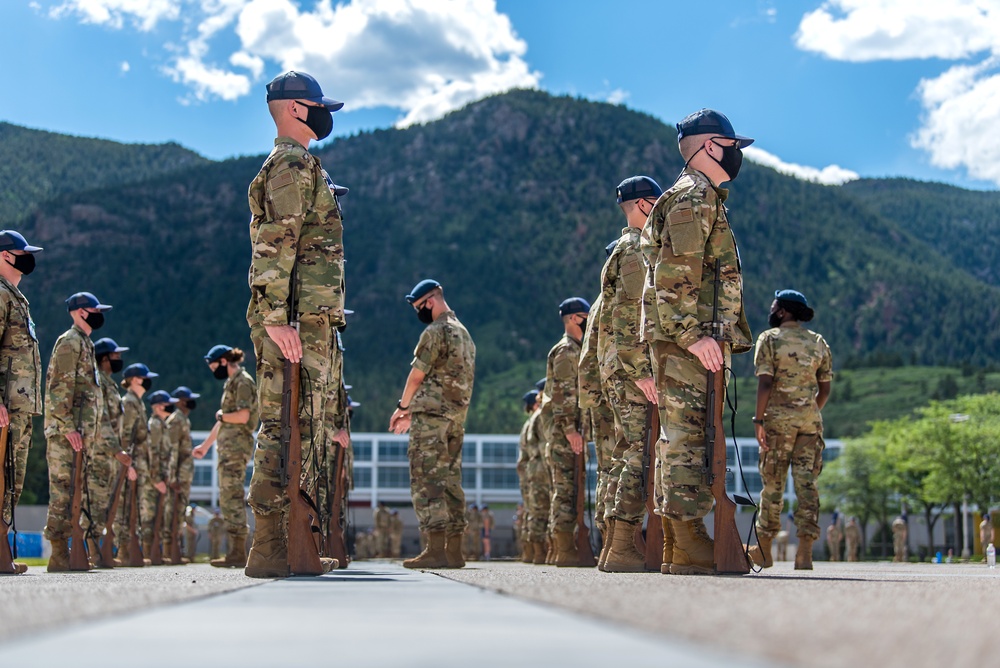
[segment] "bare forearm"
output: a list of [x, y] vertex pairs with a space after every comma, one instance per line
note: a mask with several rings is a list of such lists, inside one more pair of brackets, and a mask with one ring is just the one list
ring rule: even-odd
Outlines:
[[773, 377], [769, 375], [763, 375], [758, 377], [758, 383], [756, 409], [754, 418], [758, 419], [763, 419], [768, 405], [773, 382]]
[[816, 400], [818, 408], [822, 410], [827, 402], [831, 393], [831, 384], [830, 380], [825, 382], [819, 382], [819, 387]]
[[412, 400], [426, 376], [423, 372], [415, 368], [411, 368], [410, 372], [408, 376], [404, 390], [400, 400], [401, 405], [405, 407], [409, 406]]

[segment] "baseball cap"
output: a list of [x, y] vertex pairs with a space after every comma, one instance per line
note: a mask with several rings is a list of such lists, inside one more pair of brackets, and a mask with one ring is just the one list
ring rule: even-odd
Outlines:
[[639, 175], [625, 179], [621, 182], [616, 189], [617, 203], [646, 198], [659, 198], [663, 191], [659, 185], [651, 177]]
[[95, 342], [94, 346], [96, 356], [106, 355], [112, 353], [121, 353], [129, 350], [129, 348], [119, 346], [112, 338], [104, 337]]
[[101, 311], [111, 310], [113, 307], [110, 305], [101, 304], [99, 300], [92, 293], [86, 292], [80, 292], [74, 294], [65, 301], [69, 311], [85, 308], [95, 308]]
[[154, 405], [162, 403], [178, 403], [179, 400], [173, 397], [164, 390], [158, 390], [150, 394], [148, 398], [150, 405]]
[[123, 370], [123, 378], [137, 377], [150, 378], [154, 378], [160, 375], [149, 370], [148, 366], [142, 363], [136, 363], [130, 365]]
[[33, 253], [44, 250], [40, 247], [29, 245], [23, 236], [18, 232], [11, 230], [4, 230], [0, 232], [0, 251], [22, 250], [31, 253]]
[[744, 148], [753, 143], [754, 139], [736, 134], [732, 124], [726, 116], [720, 112], [705, 108], [687, 116], [676, 125], [678, 141], [687, 136], [710, 134], [738, 140], [740, 148]]
[[334, 112], [340, 110], [345, 104], [324, 96], [321, 87], [314, 77], [306, 73], [290, 71], [277, 76], [266, 86], [267, 94], [267, 101], [287, 99], [302, 99], [324, 105], [329, 111]]
[[179, 386], [170, 394], [177, 399], [198, 399], [201, 395], [197, 393], [194, 393], [191, 389], [186, 386]]

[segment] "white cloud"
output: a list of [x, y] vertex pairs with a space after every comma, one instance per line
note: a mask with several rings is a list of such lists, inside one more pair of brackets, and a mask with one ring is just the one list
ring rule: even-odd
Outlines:
[[606, 101], [611, 104], [618, 105], [622, 103], [630, 97], [630, 93], [620, 88], [616, 88], [608, 94]]
[[129, 72], [131, 68], [130, 63], [127, 61], [122, 61], [120, 64], [120, 71], [123, 75], [124, 74]]
[[832, 0], [804, 15], [795, 38], [798, 48], [824, 55], [832, 59], [853, 62], [920, 59], [979, 60], [954, 65], [938, 76], [921, 80], [915, 92], [923, 107], [920, 126], [911, 138], [911, 146], [927, 151], [932, 165], [948, 169], [965, 169], [970, 176], [1000, 184], [1000, 114], [1000, 0]]
[[[537, 87], [541, 74], [531, 70], [524, 58], [528, 46], [516, 35], [508, 17], [497, 11], [495, 0], [353, 0], [334, 5], [330, 0], [89, 0], [65, 0], [50, 12], [56, 18], [72, 13], [84, 21], [120, 28], [128, 24], [147, 30], [166, 20], [180, 21], [186, 36], [181, 45], [166, 47], [175, 53], [163, 70], [172, 79], [190, 88], [193, 100], [237, 99], [250, 93], [267, 71], [302, 70], [317, 76], [327, 94], [347, 102], [346, 110], [385, 106], [401, 109], [400, 126], [432, 120], [473, 100], [516, 87]], [[225, 32], [238, 41], [239, 48], [221, 58], [212, 48]]]
[[859, 179], [859, 174], [836, 165], [830, 165], [821, 169], [785, 162], [776, 156], [755, 146], [743, 149], [746, 158], [756, 163], [772, 168], [781, 173], [804, 180], [827, 185], [840, 185], [849, 181]]

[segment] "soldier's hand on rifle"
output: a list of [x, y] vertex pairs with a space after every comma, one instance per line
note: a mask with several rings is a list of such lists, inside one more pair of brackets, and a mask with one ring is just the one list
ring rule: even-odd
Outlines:
[[165, 482], [161, 481], [155, 484], [154, 487], [161, 495], [166, 494], [167, 488]]
[[340, 429], [334, 437], [334, 441], [340, 445], [340, 447], [345, 448], [350, 444], [350, 436], [346, 429]]
[[569, 442], [572, 452], [577, 455], [581, 454], [583, 451], [583, 438], [580, 433], [573, 431], [566, 433], [566, 437]]
[[131, 466], [132, 461], [130, 456], [124, 451], [120, 451], [115, 454], [115, 458], [124, 466]]
[[293, 363], [297, 363], [301, 361], [302, 355], [302, 348], [300, 336], [298, 330], [290, 325], [280, 325], [276, 326], [266, 326], [265, 329], [268, 335], [279, 348], [284, 358]]
[[8, 411], [4, 405], [0, 403], [0, 428], [9, 426], [10, 422]]
[[697, 357], [706, 369], [713, 372], [719, 372], [722, 368], [724, 359], [721, 348], [716, 340], [711, 337], [705, 336], [700, 339], [687, 350]]
[[766, 440], [766, 433], [763, 424], [755, 424], [755, 436], [761, 450], [765, 452], [769, 450]]
[[135, 482], [137, 479], [137, 473], [134, 467], [129, 466], [127, 473], [127, 477], [129, 481]]
[[655, 383], [652, 377], [651, 377], [636, 381], [636, 384], [643, 393], [649, 403], [656, 405], [658, 404], [657, 392]]
[[74, 452], [80, 452], [83, 448], [83, 443], [81, 434], [77, 431], [73, 431], [66, 435], [66, 437], [70, 444]]

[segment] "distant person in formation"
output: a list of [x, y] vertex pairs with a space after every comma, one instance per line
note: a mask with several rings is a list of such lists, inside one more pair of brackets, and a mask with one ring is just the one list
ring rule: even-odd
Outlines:
[[466, 526], [463, 537], [463, 553], [465, 558], [469, 560], [478, 560], [477, 539], [481, 526], [481, 517], [478, 507], [474, 504], [470, 504], [466, 512]]
[[211, 560], [216, 560], [221, 557], [222, 544], [226, 530], [226, 523], [223, 518], [220, 510], [216, 510], [209, 522], [208, 526], [210, 545], [209, 555]]
[[390, 552], [389, 556], [394, 559], [399, 559], [401, 555], [403, 531], [403, 522], [399, 512], [400, 511], [393, 509], [390, 515]]
[[131, 465], [131, 458], [126, 450], [132, 443], [122, 433], [122, 400], [112, 374], [121, 372], [123, 368], [122, 353], [130, 349], [118, 345], [113, 339], [103, 338], [95, 342], [95, 354], [100, 377], [101, 394], [103, 402], [100, 439], [90, 460], [88, 474], [88, 491], [90, 498], [90, 511], [93, 522], [93, 535], [88, 540], [88, 550], [92, 564], [99, 568], [111, 568], [115, 565], [102, 562], [99, 546], [107, 524], [115, 519], [106, 516], [119, 472], [125, 466], [126, 475], [133, 481], [137, 478], [137, 473]]
[[535, 387], [539, 392], [539, 409], [537, 421], [537, 430], [540, 440], [539, 451], [541, 455], [542, 468], [546, 477], [547, 498], [545, 502], [545, 519], [544, 554], [542, 561], [536, 559], [535, 563], [551, 565], [555, 565], [555, 542], [552, 525], [550, 523], [553, 480], [553, 472], [551, 452], [548, 448], [548, 444], [553, 424], [552, 413], [550, 405], [543, 410], [543, 406], [551, 401], [545, 396], [545, 389], [546, 377], [536, 381]]
[[482, 553], [483, 559], [487, 561], [491, 560], [492, 554], [492, 545], [493, 531], [495, 527], [495, 518], [488, 505], [484, 505], [481, 511], [481, 522], [482, 526], [481, 533]]
[[546, 449], [548, 454], [553, 482], [550, 509], [550, 526], [556, 543], [555, 565], [559, 567], [574, 567], [580, 564], [574, 537], [577, 521], [576, 497], [574, 493], [577, 474], [575, 457], [584, 453], [585, 442], [581, 431], [582, 417], [579, 405], [579, 359], [581, 352], [582, 340], [591, 306], [585, 299], [575, 297], [564, 300], [558, 307], [564, 330], [563, 335], [548, 353], [545, 389], [542, 402], [542, 413], [548, 415], [551, 422]]
[[373, 526], [376, 545], [376, 553], [374, 556], [378, 558], [384, 558], [389, 556], [389, 511], [384, 502], [380, 501], [373, 511]]
[[[158, 375], [142, 363], [136, 363], [124, 368], [122, 386], [126, 391], [122, 403], [122, 436], [129, 441], [132, 452], [133, 465], [138, 476], [135, 481], [136, 499], [139, 506], [137, 515], [138, 523], [137, 532], [141, 541], [143, 527], [148, 524], [151, 530], [155, 506], [151, 507], [144, 499], [149, 498], [145, 490], [153, 484], [150, 480], [150, 471], [151, 467], [148, 428], [148, 416], [143, 397], [152, 387], [153, 381]], [[117, 559], [125, 566], [131, 562], [129, 529], [130, 525], [131, 497], [127, 487], [123, 492], [123, 497], [119, 504], [118, 522], [116, 526], [116, 538], [119, 544]], [[144, 562], [148, 566], [148, 554], [143, 554]], [[135, 555], [137, 565], [139, 556]]]
[[402, 565], [409, 568], [459, 568], [463, 566], [462, 537], [465, 527], [465, 498], [462, 486], [461, 464], [465, 422], [473, 388], [475, 368], [475, 346], [469, 333], [445, 301], [442, 285], [433, 280], [423, 280], [405, 297], [415, 310], [418, 318], [426, 326], [416, 347], [404, 391], [390, 420], [390, 429], [395, 433], [410, 432], [409, 458], [413, 503], [420, 529], [427, 532], [427, 546], [416, 558], [405, 560]]
[[546, 539], [550, 498], [550, 488], [548, 471], [543, 458], [544, 439], [541, 433], [541, 423], [539, 419], [540, 394], [538, 390], [531, 390], [522, 397], [524, 409], [528, 416], [521, 430], [518, 470], [524, 504], [522, 523], [522, 561], [526, 563], [543, 563], [546, 555]]
[[[257, 384], [241, 364], [245, 358], [242, 350], [224, 345], [216, 345], [203, 357], [215, 379], [224, 382], [221, 405], [215, 416], [216, 422], [208, 437], [193, 450], [193, 456], [199, 460], [206, 455], [213, 444], [217, 444], [217, 463], [220, 509], [226, 524], [228, 549], [224, 558], [213, 559], [210, 565], [223, 568], [242, 568], [247, 566], [246, 542], [248, 530], [244, 489], [246, 470], [254, 451], [254, 435], [259, 421]], [[269, 531], [274, 525], [265, 520], [264, 531]], [[255, 531], [262, 530], [259, 523]]]
[[769, 315], [769, 328], [758, 336], [755, 353], [755, 372], [758, 379], [756, 411], [753, 420], [759, 451], [759, 468], [763, 485], [760, 498], [760, 513], [757, 519], [757, 533], [760, 544], [749, 549], [749, 555], [763, 569], [771, 566], [770, 543], [780, 528], [780, 520], [784, 505], [784, 491], [790, 466], [797, 499], [795, 519], [799, 544], [796, 554], [795, 569], [812, 570], [812, 544], [820, 535], [817, 479], [822, 469], [824, 449], [822, 411], [830, 395], [833, 374], [830, 348], [822, 336], [801, 326], [814, 318], [814, 312], [803, 293], [787, 289], [776, 291]]
[[776, 546], [776, 552], [775, 559], [778, 561], [787, 561], [787, 550], [789, 538], [788, 524], [793, 521], [793, 517], [791, 513], [786, 518], [781, 529], [778, 533], [775, 540]]
[[908, 526], [905, 514], [895, 518], [892, 524], [893, 543], [894, 555], [893, 561], [898, 563], [905, 562], [907, 558]]
[[[173, 467], [174, 474], [169, 486], [169, 498], [172, 511], [182, 513], [187, 509], [194, 472], [193, 445], [191, 435], [190, 413], [197, 405], [197, 399], [201, 396], [185, 386], [179, 386], [170, 394], [176, 401], [176, 410], [168, 418], [166, 422], [167, 433], [175, 449], [176, 462]], [[171, 536], [169, 541], [183, 541], [183, 534], [181, 525], [184, 520], [182, 515], [178, 519], [178, 532], [182, 532], [180, 536]], [[181, 557], [187, 559], [186, 563], [190, 561], [190, 557]], [[172, 531], [172, 525], [167, 529]]]
[[[249, 186], [251, 261], [249, 280], [251, 295], [247, 316], [257, 362], [258, 393], [261, 422], [248, 501], [255, 515], [256, 530], [244, 573], [253, 578], [285, 577], [290, 573], [287, 552], [287, 513], [289, 502], [280, 472], [282, 390], [285, 360], [301, 364], [303, 397], [312, 397], [313, 402], [300, 402], [299, 415], [302, 443], [323, 442], [328, 412], [337, 410], [334, 404], [342, 378], [334, 377], [337, 357], [335, 330], [345, 324], [344, 304], [345, 296], [343, 226], [336, 186], [317, 158], [308, 152], [309, 142], [324, 140], [334, 126], [332, 114], [344, 104], [324, 96], [318, 82], [308, 74], [291, 71], [278, 76], [267, 85], [268, 108], [278, 133], [274, 148]], [[336, 567], [335, 559], [320, 557], [322, 573]]]
[[[662, 191], [659, 185], [649, 176], [634, 176], [621, 182], [616, 189], [616, 200], [625, 216], [626, 225], [603, 269], [601, 278], [603, 306], [599, 315], [601, 322], [598, 352], [602, 382], [607, 389], [614, 416], [615, 440], [610, 471], [609, 498], [606, 513], [612, 544], [606, 553], [602, 570], [606, 572], [641, 572], [646, 569], [645, 555], [636, 548], [635, 536], [645, 518], [644, 459], [647, 413], [658, 401], [648, 346], [642, 339], [642, 295], [646, 271], [640, 244], [641, 232]], [[663, 564], [672, 562], [672, 540], [669, 521], [653, 516], [650, 520], [660, 522], [664, 529]], [[655, 467], [655, 455], [650, 463]]]
[[994, 542], [994, 531], [990, 514], [989, 513], [985, 513], [979, 527], [982, 549], [984, 554], [989, 544]]
[[[149, 501], [154, 507], [153, 523], [143, 527], [143, 548], [146, 555], [150, 555], [154, 543], [159, 545], [164, 564], [168, 555], [168, 541], [172, 515], [169, 492], [169, 487], [176, 475], [176, 445], [171, 441], [166, 424], [168, 418], [175, 412], [177, 400], [164, 390], [158, 390], [150, 394], [148, 398], [152, 413], [149, 420], [150, 479], [154, 481], [153, 494]], [[161, 524], [158, 533], [155, 524], [158, 517]], [[153, 565], [158, 565], [154, 559]]]
[[[32, 434], [32, 417], [42, 413], [41, 362], [35, 326], [29, 311], [29, 303], [18, 287], [22, 278], [33, 271], [35, 264], [34, 254], [43, 249], [29, 245], [21, 234], [12, 230], [0, 231], [0, 371], [4, 395], [0, 407], [0, 428], [9, 426], [8, 446], [11, 450], [13, 468], [12, 485], [5, 486], [5, 495], [0, 500], [0, 520], [9, 526], [13, 523], [13, 513], [22, 492]], [[12, 562], [0, 572], [7, 574], [23, 574], [28, 568], [22, 562]]]
[[841, 545], [843, 538], [843, 532], [840, 525], [838, 513], [834, 511], [830, 524], [826, 530], [827, 543], [831, 561], [841, 561]]
[[[66, 303], [73, 326], [57, 339], [51, 355], [46, 377], [45, 416], [46, 455], [49, 479], [49, 505], [44, 535], [51, 542], [52, 552], [47, 568], [49, 572], [69, 571], [69, 540], [72, 530], [72, 509], [74, 452], [84, 451], [83, 467], [100, 442], [100, 429], [103, 410], [103, 399], [91, 333], [103, 326], [106, 313], [112, 306], [102, 304], [92, 293], [82, 292], [67, 298]], [[85, 530], [89, 528], [85, 514], [79, 519]], [[85, 473], [80, 482], [85, 482]]]
[[846, 561], [851, 562], [857, 562], [859, 559], [859, 552], [862, 538], [860, 529], [856, 517], [851, 517], [848, 522], [844, 531], [846, 547]]
[[524, 503], [518, 503], [515, 513], [512, 518], [512, 536], [515, 552], [523, 562], [525, 559], [524, 545], [526, 545], [525, 536], [525, 519], [526, 513]]
[[197, 551], [197, 544], [200, 534], [196, 521], [196, 510], [194, 505], [188, 505], [185, 510], [183, 530], [184, 532], [184, 553], [189, 562], [194, 563]]
[[[677, 125], [679, 149], [686, 166], [672, 186], [659, 198], [643, 229], [640, 245], [648, 267], [643, 292], [643, 338], [649, 345], [657, 391], [661, 432], [656, 448], [661, 470], [655, 488], [661, 515], [669, 519], [673, 544], [670, 574], [690, 575], [715, 573], [714, 546], [703, 520], [712, 509], [714, 499], [704, 470], [707, 387], [707, 370], [721, 373], [729, 364], [730, 355], [749, 351], [753, 343], [743, 307], [743, 282], [737, 246], [725, 205], [729, 193], [719, 185], [736, 179], [742, 162], [742, 149], [754, 140], [736, 134], [730, 121], [720, 112], [704, 109], [685, 118]], [[711, 337], [710, 324], [714, 305], [714, 274], [718, 266], [720, 278], [718, 310], [727, 344], [723, 347]]]

